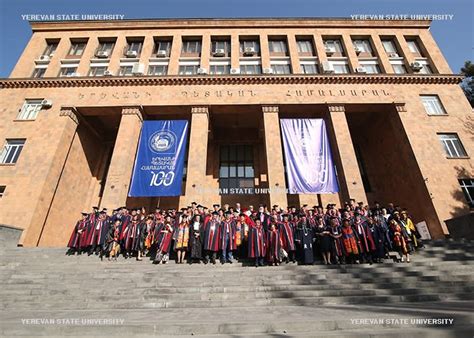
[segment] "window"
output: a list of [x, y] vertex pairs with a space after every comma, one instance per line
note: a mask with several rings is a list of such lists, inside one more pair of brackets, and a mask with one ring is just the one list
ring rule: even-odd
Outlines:
[[91, 67], [89, 71], [89, 76], [103, 76], [105, 71], [107, 70], [107, 67], [105, 66], [94, 66], [96, 67]]
[[132, 39], [127, 39], [127, 45], [125, 48], [125, 56], [130, 57], [139, 57], [142, 49], [143, 44], [143, 40], [142, 38], [136, 39], [138, 38], [134, 38]]
[[132, 65], [126, 66], [120, 66], [119, 72], [119, 76], [129, 76], [133, 75], [132, 73], [133, 67]]
[[438, 96], [436, 95], [420, 95], [421, 99], [426, 111], [428, 115], [444, 115], [447, 113], [446, 112], [441, 103]]
[[57, 48], [58, 44], [58, 42], [56, 41], [47, 41], [47, 45], [42, 55], [46, 55], [52, 57]]
[[[259, 43], [258, 40], [241, 40], [240, 43], [240, 53], [244, 56], [252, 56], [259, 55], [260, 51]], [[245, 52], [251, 50], [252, 48], [255, 54], [253, 55], [250, 54]]]
[[199, 67], [199, 65], [180, 65], [179, 68], [179, 75], [195, 75], [197, 74], [197, 70]]
[[304, 40], [297, 40], [297, 44], [298, 52], [300, 55], [308, 55], [313, 56], [314, 54], [314, 49], [312, 41], [310, 39], [306, 39]]
[[260, 64], [241, 64], [240, 67], [240, 73], [243, 74], [262, 74], [262, 68]]
[[326, 48], [330, 50], [335, 54], [331, 56], [344, 56], [344, 50], [342, 46], [341, 41], [338, 39], [334, 39], [336, 40], [326, 40], [324, 41], [325, 47]]
[[15, 164], [17, 161], [22, 150], [26, 140], [24, 139], [7, 139], [3, 149], [0, 155], [0, 163], [3, 164]]
[[72, 66], [68, 67], [63, 67], [61, 68], [59, 76], [62, 77], [75, 76], [76, 74], [77, 66]]
[[170, 56], [171, 46], [171, 40], [155, 40], [154, 54], [156, 54], [160, 51], [164, 51], [166, 53], [166, 57], [168, 57]]
[[26, 99], [17, 117], [18, 120], [35, 120], [39, 112], [42, 108], [42, 99]]
[[229, 74], [230, 72], [230, 65], [210, 65], [210, 74], [222, 75], [223, 74]]
[[443, 146], [446, 153], [447, 157], [452, 158], [466, 157], [468, 155], [467, 154], [457, 134], [453, 133], [448, 133], [444, 134], [438, 134], [440, 140]]
[[378, 65], [379, 64], [361, 64], [361, 65], [365, 70], [367, 74], [376, 74], [380, 73], [380, 69]]
[[398, 52], [395, 44], [393, 40], [382, 40], [382, 44], [386, 53], [389, 54], [394, 53], [392, 54], [397, 54]]
[[219, 185], [221, 189], [238, 188], [254, 188], [254, 176], [253, 153], [253, 149], [251, 145], [228, 145], [220, 147]]
[[421, 55], [420, 49], [418, 44], [416, 40], [414, 39], [409, 39], [411, 40], [407, 40], [408, 47], [411, 52], [412, 53], [416, 55]]
[[106, 57], [110, 57], [114, 48], [115, 44], [115, 42], [113, 41], [99, 41], [99, 45], [96, 51], [95, 55], [97, 56], [99, 52], [103, 52], [100, 54], [104, 54], [108, 56]]
[[372, 48], [368, 39], [356, 39], [358, 40], [353, 40], [353, 44], [355, 49], [359, 50], [360, 54], [363, 54], [360, 56], [372, 56], [373, 50], [372, 52]]
[[288, 64], [272, 64], [271, 67], [273, 69], [273, 73], [276, 74], [290, 74], [291, 72], [290, 65]]
[[318, 69], [316, 64], [312, 63], [313, 64], [305, 63], [301, 63], [300, 65], [302, 73], [305, 74], [316, 74], [318, 73]]
[[432, 70], [430, 66], [426, 63], [423, 63], [422, 65], [422, 69], [418, 72], [421, 74], [432, 74]]
[[404, 64], [392, 64], [393, 69], [395, 74], [406, 74], [407, 72], [406, 68]]
[[6, 186], [0, 186], [0, 198], [1, 198], [3, 197], [5, 192]]
[[334, 73], [337, 74], [345, 74], [350, 73], [350, 70], [348, 65], [346, 64], [333, 64]]
[[461, 188], [470, 207], [474, 207], [474, 179], [459, 179], [459, 181]]
[[46, 68], [35, 68], [33, 73], [32, 76], [34, 78], [43, 78], [46, 70]]
[[161, 76], [163, 75], [167, 75], [168, 70], [168, 66], [166, 65], [151, 65], [149, 66], [148, 75], [157, 75]]
[[287, 49], [287, 44], [285, 40], [269, 40], [269, 49], [271, 54], [283, 55], [287, 55], [288, 50]]
[[70, 56], [82, 56], [83, 53], [86, 46], [86, 41], [75, 41], [77, 42], [71, 41], [71, 47], [68, 54]]
[[[216, 54], [218, 50], [223, 50], [225, 54], [220, 56], [230, 56], [231, 49], [230, 42], [231, 41], [225, 40], [213, 40], [211, 44], [211, 53], [212, 55]], [[220, 55], [216, 55], [214, 56], [218, 56]]]
[[195, 55], [200, 55], [201, 51], [201, 41], [199, 40], [185, 40], [183, 41], [182, 50], [182, 55], [190, 54]]

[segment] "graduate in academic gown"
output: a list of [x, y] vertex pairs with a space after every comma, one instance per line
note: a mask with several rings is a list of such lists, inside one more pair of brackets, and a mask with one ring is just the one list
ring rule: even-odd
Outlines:
[[225, 211], [225, 219], [220, 223], [219, 240], [220, 240], [219, 247], [221, 251], [221, 263], [224, 264], [227, 262], [233, 264], [233, 256], [232, 251], [236, 249], [235, 238], [235, 221], [231, 218], [232, 214], [231, 211]]
[[342, 222], [342, 236], [344, 245], [344, 249], [346, 256], [346, 262], [351, 263], [355, 262], [355, 263], [359, 264], [359, 250], [357, 242], [358, 242], [358, 238], [355, 231], [352, 227], [349, 219], [344, 219]]
[[269, 265], [279, 265], [281, 261], [280, 255], [281, 247], [281, 240], [278, 226], [276, 220], [273, 220], [270, 224], [266, 239], [267, 255], [267, 261]]
[[174, 244], [174, 249], [177, 253], [177, 264], [183, 264], [185, 260], [186, 251], [188, 250], [189, 238], [189, 225], [188, 216], [184, 214], [181, 216], [181, 220], [175, 228], [173, 236]]
[[401, 262], [404, 262], [404, 255], [406, 256], [406, 260], [408, 264], [410, 261], [410, 259], [408, 250], [407, 245], [407, 239], [405, 234], [402, 228], [398, 222], [394, 219], [391, 219], [389, 225], [390, 223], [390, 231], [392, 235], [392, 239], [393, 247], [396, 251], [398, 251], [401, 257]]
[[368, 219], [368, 231], [370, 231], [372, 237], [375, 245], [375, 249], [371, 253], [372, 257], [372, 261], [379, 263], [381, 263], [383, 258], [385, 257], [384, 235], [383, 230], [380, 225], [377, 225], [375, 220], [371, 216]]
[[102, 248], [102, 244], [104, 243], [105, 239], [108, 229], [108, 219], [106, 212], [106, 208], [99, 213], [99, 215], [95, 221], [91, 230], [90, 231], [90, 237], [88, 245], [90, 249], [89, 250], [89, 256], [95, 252], [97, 255]]
[[106, 250], [105, 250], [108, 256], [108, 260], [112, 260], [112, 259], [116, 261], [118, 256], [120, 252], [120, 246], [119, 242], [120, 234], [120, 228], [121, 220], [117, 218], [116, 218], [114, 222], [109, 229], [106, 238], [105, 244]]
[[211, 264], [216, 264], [217, 253], [219, 250], [219, 242], [220, 236], [221, 222], [219, 214], [216, 210], [212, 214], [212, 218], [207, 221], [204, 226], [204, 239], [203, 237], [204, 244], [205, 256], [204, 263], [207, 264], [211, 258]]
[[266, 254], [266, 238], [264, 229], [259, 218], [255, 218], [255, 224], [250, 228], [249, 233], [248, 258], [255, 258], [255, 265], [256, 267], [264, 265], [264, 258]]
[[131, 251], [135, 253], [135, 251], [137, 255], [136, 259], [139, 261], [143, 260], [142, 259], [142, 255], [145, 249], [145, 239], [147, 235], [147, 225], [146, 220], [139, 220], [137, 223], [135, 230], [135, 233], [133, 237]]
[[308, 224], [307, 219], [305, 214], [302, 214], [297, 226], [295, 233], [295, 240], [298, 252], [298, 256], [302, 264], [312, 265], [314, 262], [313, 248], [314, 236], [312, 227]]
[[317, 239], [317, 243], [320, 252], [323, 259], [324, 264], [331, 264], [332, 239], [331, 236], [331, 227], [325, 224], [325, 219], [321, 216], [319, 217], [317, 226], [315, 229], [315, 234]]
[[333, 240], [332, 243], [332, 248], [333, 256], [336, 260], [336, 263], [341, 264], [345, 263], [345, 258], [344, 245], [342, 237], [342, 231], [338, 218], [332, 218], [330, 222], [330, 228], [329, 226], [331, 236]]
[[371, 233], [368, 229], [367, 224], [361, 217], [360, 214], [356, 213], [354, 222], [353, 226], [357, 236], [360, 256], [363, 262], [367, 262], [372, 265], [372, 257], [371, 252], [375, 250], [375, 244], [372, 237]]
[[82, 218], [76, 222], [76, 224], [71, 234], [70, 239], [68, 243], [69, 251], [68, 249], [67, 255], [71, 255], [75, 253], [76, 252], [81, 253], [80, 245], [81, 239], [84, 233], [84, 229], [86, 228], [87, 224], [88, 213], [86, 212], [82, 212]]
[[173, 232], [173, 228], [171, 219], [171, 215], [167, 215], [164, 222], [163, 226], [160, 226], [158, 232], [156, 236], [156, 254], [153, 262], [154, 264], [167, 263], [169, 257], [168, 254], [171, 247], [172, 238]]
[[203, 243], [202, 241], [204, 233], [203, 229], [203, 225], [200, 214], [196, 214], [193, 218], [190, 224], [190, 253], [191, 263], [194, 261], [200, 261], [202, 258], [202, 251]]
[[294, 263], [296, 262], [295, 255], [295, 249], [296, 251], [294, 240], [294, 226], [292, 222], [289, 222], [289, 215], [284, 213], [283, 217], [283, 221], [279, 225], [279, 229], [280, 235], [282, 242], [282, 248], [288, 253], [287, 264], [290, 260]]

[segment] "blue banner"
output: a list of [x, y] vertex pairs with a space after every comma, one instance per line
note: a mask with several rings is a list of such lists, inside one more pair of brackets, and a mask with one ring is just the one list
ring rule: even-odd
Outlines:
[[181, 195], [182, 179], [187, 140], [188, 125], [188, 121], [184, 120], [159, 120], [157, 121], [144, 121], [143, 124], [129, 192], [129, 197], [148, 197], [177, 196]]

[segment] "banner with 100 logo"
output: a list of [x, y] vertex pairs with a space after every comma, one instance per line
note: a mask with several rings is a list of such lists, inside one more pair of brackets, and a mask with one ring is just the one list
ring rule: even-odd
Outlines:
[[144, 121], [143, 124], [129, 192], [129, 197], [148, 197], [177, 196], [181, 195], [182, 178], [187, 141], [188, 121], [184, 120], [159, 120], [155, 121]]

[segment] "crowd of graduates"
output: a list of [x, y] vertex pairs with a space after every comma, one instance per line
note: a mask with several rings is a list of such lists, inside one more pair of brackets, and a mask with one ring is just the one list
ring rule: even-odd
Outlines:
[[276, 205], [269, 209], [264, 205], [242, 209], [238, 203], [234, 206], [214, 204], [211, 209], [193, 202], [191, 206], [177, 210], [162, 210], [158, 207], [154, 213], [147, 213], [144, 208], [129, 209], [122, 207], [115, 209], [110, 216], [106, 209], [100, 210], [94, 206], [92, 213], [83, 212], [81, 219], [77, 221], [69, 241], [67, 254], [95, 254], [115, 261], [120, 254], [125, 258], [135, 257], [138, 261], [148, 256], [155, 264], [167, 263], [172, 255], [178, 264], [189, 263], [215, 263], [219, 258], [222, 264], [233, 263], [235, 259], [249, 261], [256, 266], [278, 265], [284, 262], [288, 263], [313, 264], [318, 259], [324, 264], [339, 264], [382, 263], [384, 259], [392, 257], [401, 262], [410, 262], [410, 253], [423, 246], [418, 232], [407, 211], [390, 204], [384, 209], [376, 202], [372, 207], [350, 200], [339, 210], [334, 203], [327, 205], [326, 209], [320, 206], [310, 207], [306, 205], [284, 209]]

